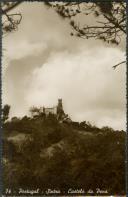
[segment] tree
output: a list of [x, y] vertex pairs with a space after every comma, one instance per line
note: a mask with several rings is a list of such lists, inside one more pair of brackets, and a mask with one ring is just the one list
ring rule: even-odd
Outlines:
[[[51, 2], [46, 0], [44, 1], [45, 5], [55, 8], [56, 12], [63, 18], [69, 18], [70, 20], [70, 24], [73, 30], [73, 32], [71, 32], [71, 36], [76, 36], [85, 39], [93, 38], [102, 40], [105, 42], [118, 45], [121, 41], [122, 37], [126, 35], [126, 2], [123, 0], [100, 2], [91, 2], [87, 1], [86, 3], [81, 1], [71, 2]], [[17, 6], [22, 2], [20, 1], [16, 2], [2, 2], [1, 5], [2, 9], [1, 10], [3, 15], [5, 16], [2, 25], [2, 29], [4, 34], [17, 30], [20, 23], [22, 19], [22, 15], [19, 13], [12, 14], [8, 14], [8, 12]], [[82, 15], [85, 17], [89, 16], [94, 15], [97, 20], [96, 21], [95, 25], [86, 24], [82, 25], [78, 22], [76, 21], [76, 17]], [[114, 69], [118, 66], [124, 63], [126, 63], [126, 61], [122, 61], [112, 67]]]
[[[70, 23], [74, 31], [75, 32], [70, 35], [75, 35], [82, 38], [87, 38], [85, 39], [91, 38], [100, 39], [106, 42], [115, 44], [119, 44], [121, 40], [122, 35], [127, 33], [126, 32], [126, 2], [122, 0], [118, 0], [118, 1], [111, 2], [113, 1], [99, 2], [86, 2], [86, 3], [81, 1], [73, 2], [64, 2], [66, 3], [59, 2], [55, 3], [48, 1], [44, 1], [45, 5], [55, 8], [56, 11], [61, 17], [70, 19]], [[19, 23], [21, 22], [22, 16], [20, 13], [16, 14], [8, 14], [9, 10], [10, 11], [21, 3], [21, 1], [17, 1], [19, 2], [2, 2], [1, 5], [2, 15], [6, 15], [7, 21], [4, 21], [3, 26], [3, 30], [7, 32], [9, 31], [9, 32], [17, 29]], [[83, 14], [86, 18], [89, 14], [89, 16], [93, 14], [98, 20], [96, 25], [88, 25], [86, 24], [81, 27], [80, 24], [75, 21], [75, 16]], [[19, 17], [19, 19], [14, 19], [14, 17]], [[7, 22], [9, 22], [8, 26]]]
[[29, 111], [30, 111], [32, 117], [36, 116], [40, 116], [42, 112], [41, 110], [42, 109], [34, 106], [32, 107], [31, 107]]
[[16, 31], [18, 29], [18, 25], [19, 25], [22, 19], [22, 17], [21, 13], [16, 13], [10, 14], [8, 13], [22, 2], [20, 1], [16, 2], [2, 2], [1, 5], [1, 13], [3, 17], [2, 24], [2, 30], [4, 35], [11, 32]]
[[4, 122], [9, 118], [10, 106], [6, 104], [6, 106], [5, 104], [2, 110], [2, 116], [3, 122]]
[[[126, 36], [126, 2], [122, 0], [118, 0], [120, 1], [93, 2], [86, 2], [86, 3], [81, 1], [60, 3], [61, 2], [53, 3], [46, 1], [45, 4], [49, 6], [54, 8], [59, 15], [63, 18], [69, 18], [70, 20], [70, 24], [72, 28], [71, 36], [76, 36], [83, 39], [88, 39], [92, 38], [101, 40], [105, 42], [117, 45], [120, 43], [123, 36]], [[91, 16], [94, 15], [96, 20], [94, 26], [92, 22], [92, 24], [81, 24], [82, 23], [77, 21], [78, 17], [81, 17], [81, 15], [86, 18]], [[127, 61], [121, 61], [121, 62], [113, 66], [114, 69], [121, 64], [125, 63]]]
[[[113, 2], [110, 1], [106, 2], [102, 2], [88, 3], [79, 2], [59, 3], [54, 4], [50, 3], [47, 3], [51, 6], [55, 8], [56, 12], [60, 15], [65, 18], [65, 17], [70, 18], [70, 24], [72, 27], [74, 31], [75, 32], [70, 35], [75, 35], [79, 37], [88, 39], [91, 38], [100, 39], [106, 42], [114, 44], [119, 44], [121, 40], [122, 35], [127, 33], [126, 32], [126, 3], [122, 1], [118, 2]], [[85, 24], [81, 26], [81, 24], [75, 20], [77, 15], [81, 15], [86, 17], [89, 16], [89, 18], [92, 14], [97, 18], [96, 23], [95, 25]]]

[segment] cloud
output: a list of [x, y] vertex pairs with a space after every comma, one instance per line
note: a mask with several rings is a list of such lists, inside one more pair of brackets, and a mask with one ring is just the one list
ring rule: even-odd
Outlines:
[[[26, 96], [26, 102], [32, 105], [40, 106], [43, 105], [47, 106], [51, 106], [56, 104], [59, 97], [63, 99], [66, 112], [75, 120], [80, 120], [78, 121], [87, 120], [93, 121], [98, 125], [102, 126], [106, 123], [111, 126], [112, 125], [116, 128], [121, 125], [124, 129], [121, 118], [125, 116], [125, 113], [122, 113], [122, 109], [125, 109], [125, 91], [123, 86], [125, 85], [125, 69], [116, 72], [112, 70], [112, 65], [116, 62], [114, 61], [123, 57], [123, 53], [116, 49], [111, 48], [107, 49], [102, 47], [100, 51], [95, 50], [82, 51], [75, 55], [71, 54], [66, 51], [63, 52], [53, 53], [45, 64], [38, 68], [33, 71], [28, 89], [28, 93]], [[104, 58], [102, 58], [102, 51], [104, 51]], [[113, 122], [114, 118], [117, 126]], [[115, 113], [120, 114], [116, 117]], [[118, 86], [116, 85], [118, 80]], [[120, 118], [121, 124], [119, 121]]]
[[[9, 60], [20, 59], [28, 56], [32, 54], [35, 56], [41, 52], [46, 49], [46, 45], [45, 43], [41, 44], [43, 43], [31, 43], [26, 40], [19, 40], [18, 44], [17, 45], [13, 45], [13, 41], [11, 42], [10, 40], [10, 45], [7, 46], [6, 56], [7, 56]], [[6, 49], [6, 44], [5, 47]]]

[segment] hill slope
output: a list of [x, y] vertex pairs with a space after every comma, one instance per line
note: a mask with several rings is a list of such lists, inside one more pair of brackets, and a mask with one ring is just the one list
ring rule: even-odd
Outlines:
[[89, 125], [85, 127], [85, 125], [77, 123], [72, 123], [68, 124], [64, 123], [59, 123], [53, 115], [44, 120], [39, 117], [35, 119], [25, 118], [15, 121], [11, 121], [4, 124], [4, 134], [3, 138], [4, 146], [4, 155], [3, 159], [4, 167], [4, 179], [5, 187], [10, 187], [10, 179], [12, 188], [46, 188], [58, 188], [65, 192], [70, 188], [78, 189], [83, 188], [86, 193], [91, 189], [96, 192], [97, 188], [101, 188], [103, 191], [107, 190], [108, 194], [125, 194], [124, 184], [125, 186], [125, 168], [124, 164], [125, 152], [125, 131], [115, 131], [109, 128], [100, 129]]

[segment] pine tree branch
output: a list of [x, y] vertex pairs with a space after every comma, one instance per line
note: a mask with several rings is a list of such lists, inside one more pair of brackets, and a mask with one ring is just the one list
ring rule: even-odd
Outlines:
[[120, 65], [124, 63], [126, 63], [126, 61], [123, 61], [113, 66], [113, 69], [115, 69]]

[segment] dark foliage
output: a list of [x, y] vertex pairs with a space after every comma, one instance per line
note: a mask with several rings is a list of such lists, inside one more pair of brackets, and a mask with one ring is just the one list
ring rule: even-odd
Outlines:
[[22, 17], [21, 13], [10, 13], [12, 14], [8, 13], [21, 3], [21, 1], [17, 2], [5, 2], [7, 1], [3, 2], [5, 1], [1, 2], [1, 13], [3, 17], [2, 23], [2, 27], [3, 33], [4, 35], [14, 31], [18, 30], [18, 26], [20, 23], [22, 19]]
[[[60, 2], [52, 3], [47, 1], [46, 4], [47, 5], [54, 8], [59, 15], [63, 18], [67, 18], [70, 20], [70, 24], [73, 30], [73, 32], [71, 32], [71, 36], [75, 35], [76, 36], [82, 38], [87, 38], [85, 39], [93, 38], [102, 40], [105, 42], [118, 45], [120, 43], [122, 36], [126, 34], [126, 5], [125, 1], [112, 2], [110, 1], [104, 2], [98, 1], [100, 2], [86, 2], [86, 3], [81, 1], [75, 2], [66, 2], [64, 3]], [[86, 20], [85, 24], [82, 24], [82, 22], [77, 20], [82, 14], [82, 20], [91, 17], [94, 15], [96, 19], [95, 24], [95, 25], [89, 23], [88, 25], [87, 20]]]
[[[66, 124], [64, 123], [59, 123], [56, 119], [55, 115], [52, 114], [44, 118], [39, 117], [35, 118], [30, 118], [26, 116], [21, 119], [14, 119], [4, 124], [4, 129], [5, 133], [3, 141], [4, 141], [4, 156], [3, 154], [4, 162], [4, 183], [5, 187], [17, 188], [41, 188], [45, 189], [50, 188], [58, 188], [62, 190], [68, 191], [69, 188], [83, 188], [86, 192], [91, 188], [95, 193], [97, 188], [108, 191], [108, 194], [118, 194], [123, 195], [125, 192], [125, 168], [124, 164], [125, 156], [125, 131], [114, 131], [113, 129], [106, 127], [100, 129], [85, 121], [80, 123], [74, 122]], [[26, 136], [25, 140], [18, 141], [14, 140], [21, 134]]]
[[4, 123], [7, 119], [8, 121], [10, 109], [10, 106], [6, 104], [6, 106], [5, 104], [2, 110], [2, 120]]

